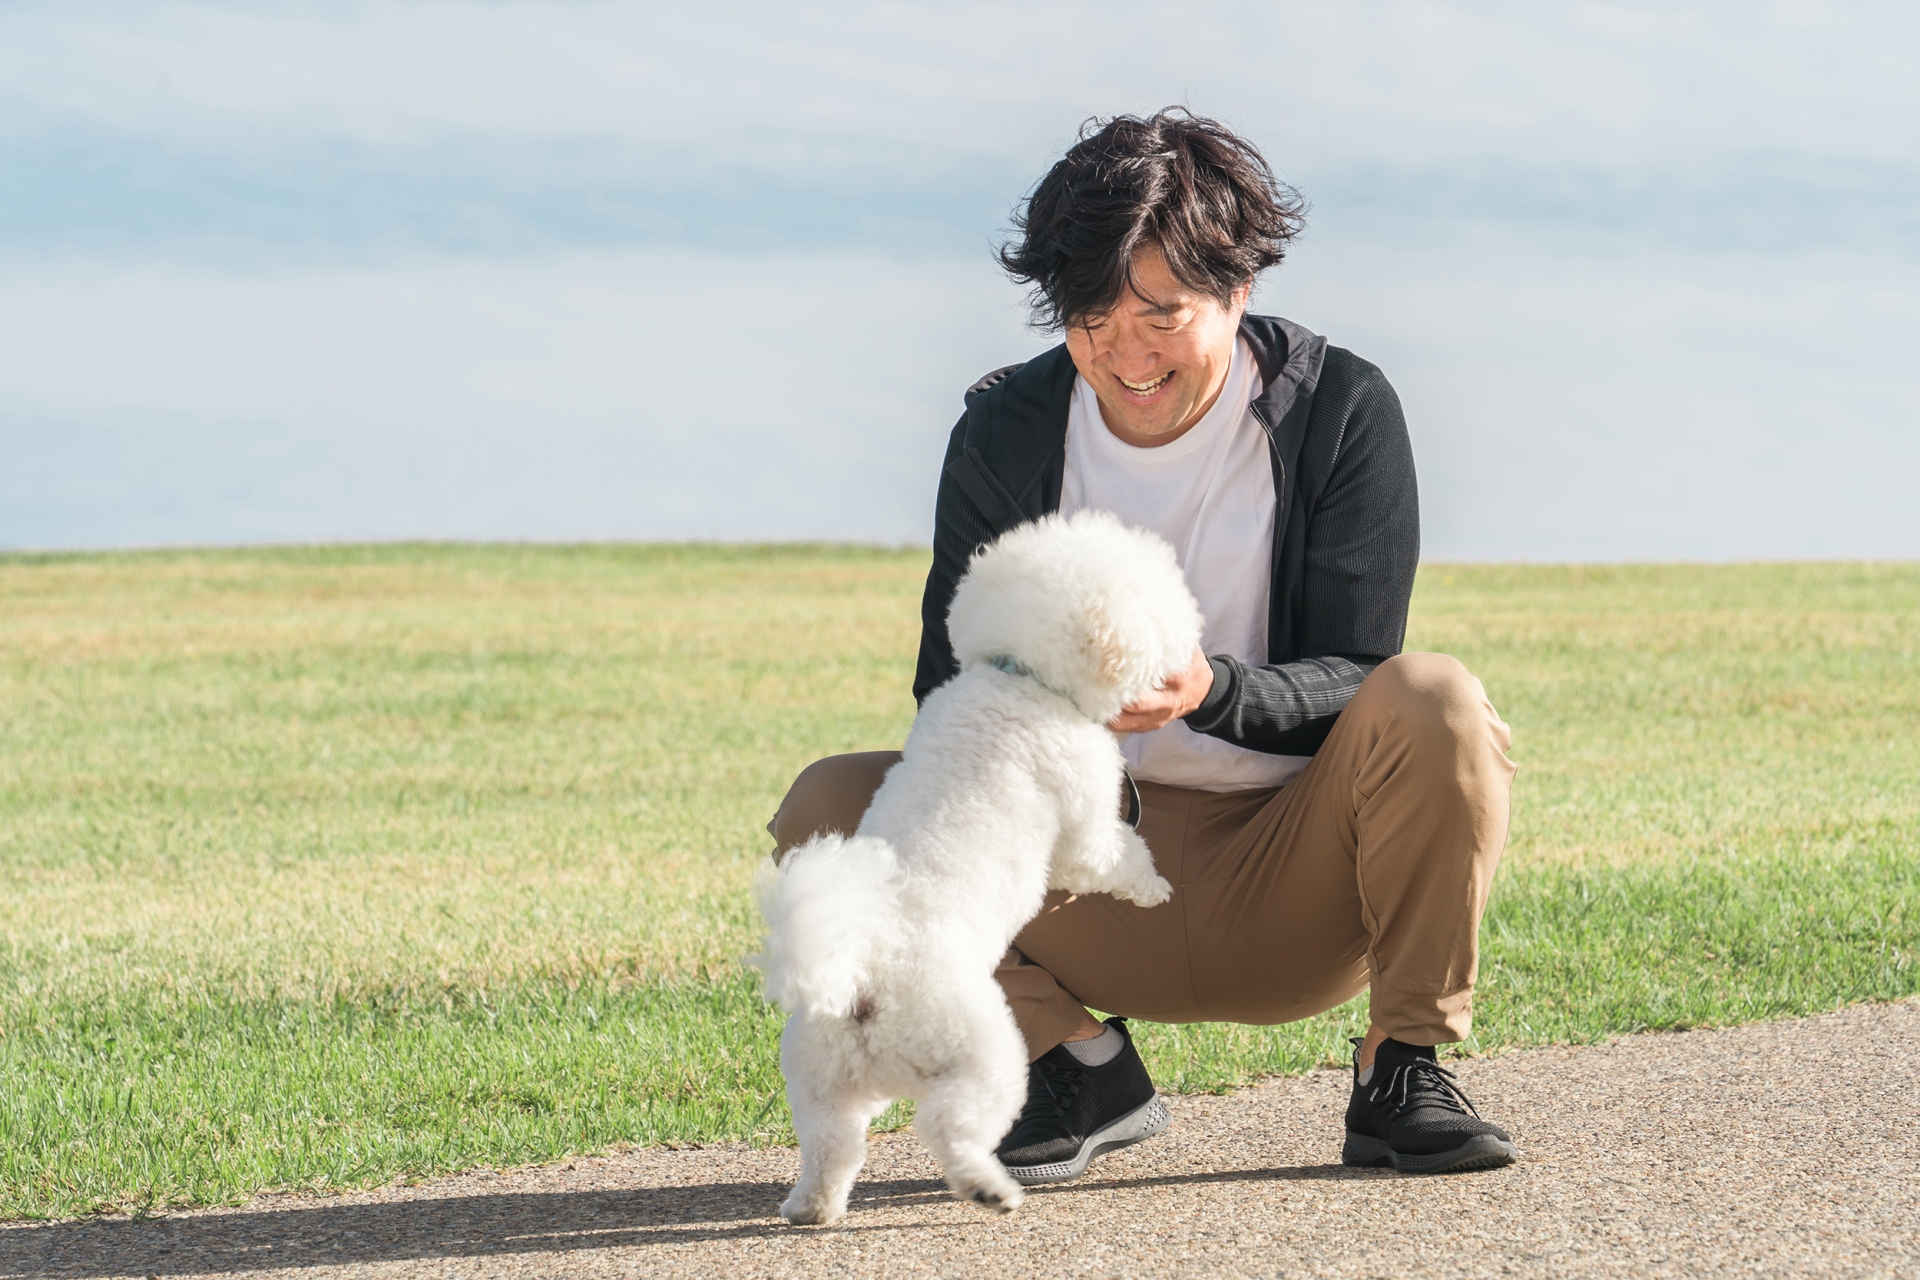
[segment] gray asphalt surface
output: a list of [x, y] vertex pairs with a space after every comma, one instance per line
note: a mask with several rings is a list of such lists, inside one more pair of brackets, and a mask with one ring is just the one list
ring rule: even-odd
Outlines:
[[919, 1144], [907, 1133], [878, 1141], [848, 1217], [831, 1229], [788, 1228], [774, 1214], [798, 1163], [795, 1151], [726, 1146], [656, 1150], [337, 1197], [271, 1196], [240, 1207], [146, 1220], [102, 1219], [0, 1227], [0, 1277], [224, 1276], [302, 1272], [303, 1277], [574, 1276], [724, 1277], [863, 1276], [1920, 1276], [1920, 1001], [1728, 1030], [1640, 1036], [1597, 1047], [1544, 1049], [1458, 1064], [1463, 1083], [1487, 1115], [1511, 1128], [1524, 1159], [1507, 1170], [1421, 1179], [1337, 1164], [1347, 1077], [1334, 1071], [1269, 1083], [1228, 1097], [1170, 1098], [1176, 1124], [1166, 1135], [1098, 1162], [1084, 1181], [1036, 1193], [1020, 1212], [1000, 1220], [949, 1199]]

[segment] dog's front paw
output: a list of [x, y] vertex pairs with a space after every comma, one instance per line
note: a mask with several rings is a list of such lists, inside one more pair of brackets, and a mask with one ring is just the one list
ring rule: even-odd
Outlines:
[[1155, 875], [1150, 878], [1126, 889], [1118, 891], [1116, 895], [1143, 907], [1153, 907], [1168, 901], [1172, 893], [1172, 885], [1163, 877]]

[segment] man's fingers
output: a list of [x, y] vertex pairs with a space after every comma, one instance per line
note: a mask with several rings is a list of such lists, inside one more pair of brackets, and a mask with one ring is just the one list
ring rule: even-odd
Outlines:
[[1171, 677], [1154, 693], [1125, 708], [1107, 727], [1116, 732], [1152, 732], [1165, 726], [1200, 703], [1212, 681], [1211, 668], [1202, 651], [1196, 649], [1191, 670]]

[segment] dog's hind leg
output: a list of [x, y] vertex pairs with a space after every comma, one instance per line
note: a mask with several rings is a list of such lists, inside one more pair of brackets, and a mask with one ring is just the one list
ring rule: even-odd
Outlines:
[[999, 1213], [1009, 1213], [1023, 1202], [1024, 1192], [1000, 1163], [994, 1151], [1015, 1122], [1026, 1095], [1027, 1057], [1024, 1044], [997, 988], [979, 993], [969, 1004], [977, 1007], [959, 1061], [922, 1086], [913, 1128], [942, 1166], [948, 1184], [956, 1195]]
[[780, 1213], [788, 1222], [804, 1225], [825, 1225], [844, 1215], [852, 1187], [865, 1158], [868, 1123], [885, 1108], [886, 1102], [846, 1097], [800, 1099], [789, 1089], [802, 1157], [802, 1176], [780, 1208]]
[[859, 1094], [836, 1068], [841, 1065], [826, 1036], [809, 1035], [794, 1017], [782, 1037], [782, 1062], [793, 1119], [802, 1154], [802, 1175], [780, 1208], [781, 1216], [794, 1224], [821, 1225], [833, 1222], [845, 1213], [850, 1192], [865, 1157], [868, 1124], [888, 1102]]

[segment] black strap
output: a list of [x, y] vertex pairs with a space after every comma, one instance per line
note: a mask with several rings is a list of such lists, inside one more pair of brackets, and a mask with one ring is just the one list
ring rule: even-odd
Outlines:
[[1021, 522], [1021, 510], [1017, 501], [986, 467], [977, 448], [967, 447], [946, 469], [990, 527], [998, 534]]

